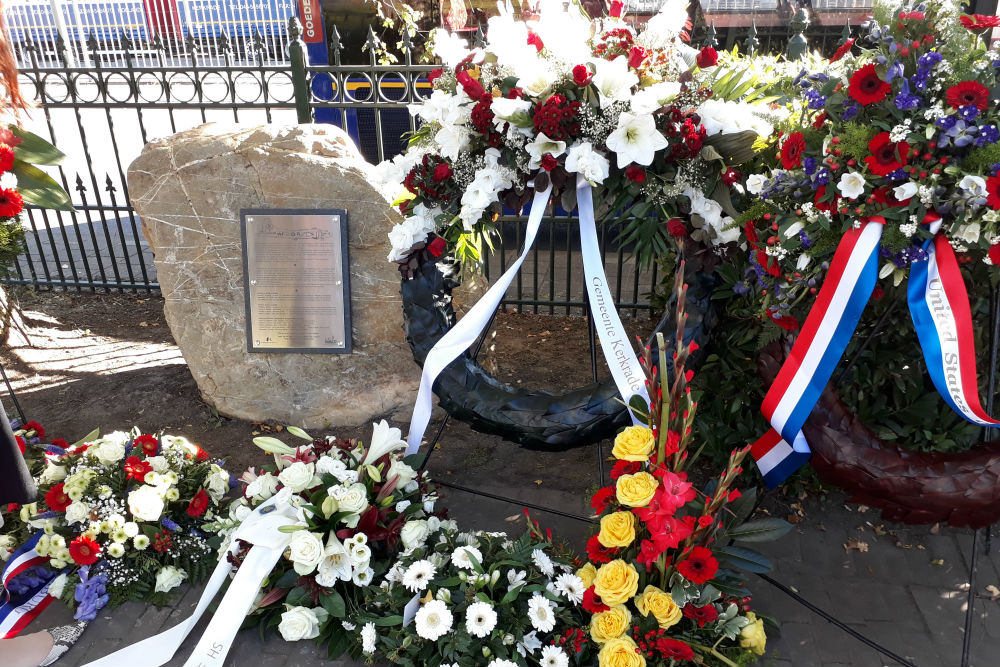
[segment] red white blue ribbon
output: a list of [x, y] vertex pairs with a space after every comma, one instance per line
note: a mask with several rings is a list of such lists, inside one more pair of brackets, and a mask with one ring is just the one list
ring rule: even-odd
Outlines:
[[[763, 402], [762, 412], [773, 428], [754, 444], [751, 451], [768, 486], [773, 489], [809, 459], [810, 451], [801, 429], [843, 355], [877, 281], [879, 240], [885, 220], [875, 216], [859, 228], [849, 230], [841, 240], [823, 285], [794, 345]], [[936, 235], [925, 243], [926, 259], [911, 264], [908, 291], [909, 308], [931, 378], [942, 397], [956, 412], [969, 421], [984, 426], [996, 426], [1000, 424], [983, 410], [978, 393], [974, 340], [968, 296], [955, 254], [946, 237], [939, 233], [940, 216], [929, 214], [924, 221]]]
[[0, 638], [10, 638], [15, 636], [46, 608], [54, 598], [47, 594], [51, 579], [46, 579], [27, 591], [15, 596], [8, 589], [8, 584], [21, 573], [30, 568], [48, 563], [49, 559], [38, 554], [35, 548], [43, 533], [38, 532], [10, 556], [0, 576], [3, 603], [0, 607]]

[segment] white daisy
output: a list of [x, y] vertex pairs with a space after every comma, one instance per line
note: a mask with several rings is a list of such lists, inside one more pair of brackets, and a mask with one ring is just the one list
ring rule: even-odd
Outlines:
[[376, 632], [374, 622], [367, 622], [364, 626], [361, 632], [362, 645], [362, 649], [365, 654], [371, 655], [376, 649], [377, 634]]
[[541, 632], [548, 632], [553, 629], [555, 622], [555, 615], [550, 601], [542, 595], [535, 593], [529, 602], [528, 607], [528, 615], [532, 625], [535, 629]]
[[452, 613], [444, 602], [439, 600], [431, 600], [418, 610], [414, 618], [417, 634], [422, 638], [435, 641], [451, 629], [453, 621]]
[[539, 549], [535, 549], [532, 553], [532, 559], [537, 568], [544, 574], [547, 576], [554, 574], [554, 568], [551, 560], [543, 550]]
[[568, 667], [569, 662], [568, 657], [564, 651], [559, 646], [546, 646], [541, 649], [541, 658], [540, 663], [541, 667]]
[[488, 663], [488, 667], [518, 667], [517, 663], [509, 660], [496, 658]]
[[558, 591], [566, 597], [570, 601], [576, 604], [581, 604], [586, 587], [582, 579], [574, 574], [564, 573], [559, 576], [556, 580], [555, 585]]
[[477, 601], [470, 605], [466, 611], [466, 629], [470, 635], [480, 638], [487, 637], [495, 627], [497, 622], [497, 614], [491, 604], [481, 601]]
[[476, 563], [482, 564], [482, 555], [481, 551], [471, 546], [463, 546], [455, 549], [452, 554], [451, 561], [456, 567], [466, 570], [474, 570], [476, 567], [472, 559], [474, 558]]
[[428, 583], [434, 576], [436, 572], [435, 566], [428, 560], [423, 559], [415, 562], [407, 568], [402, 577], [402, 583], [407, 590], [414, 593], [420, 593], [425, 589]]

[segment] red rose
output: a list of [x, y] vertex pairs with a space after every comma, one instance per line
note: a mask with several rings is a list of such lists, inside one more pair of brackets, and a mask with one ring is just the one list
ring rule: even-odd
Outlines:
[[889, 133], [883, 131], [875, 136], [867, 145], [873, 155], [863, 158], [872, 174], [883, 176], [892, 173], [907, 163], [910, 150], [910, 145], [906, 141], [892, 142]]
[[846, 41], [838, 48], [830, 59], [830, 63], [835, 62], [842, 58], [845, 54], [849, 53], [854, 44], [855, 40], [852, 38]]
[[45, 499], [46, 505], [52, 510], [62, 512], [73, 502], [65, 492], [63, 482], [52, 486], [46, 494]]
[[127, 478], [135, 479], [140, 482], [145, 482], [145, 476], [153, 470], [152, 465], [136, 456], [131, 456], [126, 459], [124, 468]]
[[701, 49], [696, 57], [696, 62], [698, 67], [703, 69], [717, 65], [718, 59], [718, 53], [712, 46], [706, 46]]
[[204, 489], [200, 489], [190, 502], [186, 511], [189, 516], [194, 517], [200, 517], [206, 510], [209, 503], [209, 497], [207, 493]]
[[433, 179], [437, 183], [439, 183], [450, 178], [452, 174], [452, 169], [448, 163], [440, 163], [434, 169]]
[[535, 32], [529, 31], [527, 39], [527, 44], [535, 46], [535, 47], [538, 52], [543, 51], [544, 45], [539, 35]]
[[695, 620], [700, 628], [707, 623], [715, 621], [718, 617], [718, 612], [713, 605], [709, 604], [699, 607], [692, 604], [688, 604], [683, 609], [683, 616]]
[[0, 216], [5, 218], [17, 216], [23, 208], [23, 201], [21, 196], [16, 190], [10, 189], [0, 189]]
[[540, 162], [541, 168], [547, 172], [551, 171], [553, 169], [558, 166], [558, 162], [556, 158], [550, 154], [546, 153], [542, 158]]
[[81, 535], [72, 541], [69, 546], [70, 555], [77, 564], [84, 565], [92, 565], [98, 560], [101, 550], [97, 542], [85, 535]]
[[440, 237], [436, 237], [428, 244], [427, 248], [428, 252], [434, 257], [440, 257], [443, 253], [446, 247], [446, 243], [444, 239]]
[[667, 228], [669, 233], [672, 237], [679, 238], [683, 237], [687, 235], [687, 231], [685, 223], [681, 220], [677, 218], [672, 218], [667, 221]]
[[456, 79], [468, 96], [474, 100], [480, 100], [486, 92], [480, 83], [471, 76], [466, 70], [456, 73]]
[[642, 47], [638, 46], [634, 46], [629, 50], [628, 61], [629, 66], [637, 70], [646, 57], [647, 51]]
[[802, 162], [802, 154], [804, 153], [806, 146], [803, 133], [799, 132], [794, 132], [789, 134], [782, 145], [780, 153], [782, 165], [786, 169], [792, 169], [800, 166]]
[[149, 435], [140, 435], [134, 439], [133, 445], [140, 447], [146, 456], [155, 456], [159, 448], [159, 444], [155, 436]]
[[18, 435], [19, 436], [15, 436], [16, 441], [21, 454], [24, 455], [26, 451], [26, 442], [22, 437]]
[[980, 111], [984, 111], [988, 108], [989, 102], [989, 90], [984, 86], [976, 81], [964, 81], [949, 88], [946, 94], [947, 100], [952, 107], [956, 109], [965, 106], [975, 105]]
[[581, 64], [575, 66], [573, 69], [573, 76], [574, 82], [577, 86], [582, 87], [586, 86], [592, 81], [592, 73], [586, 65]]
[[891, 90], [891, 86], [879, 77], [874, 64], [868, 64], [855, 72], [850, 79], [848, 92], [853, 99], [863, 105], [867, 105], [883, 100]]
[[612, 0], [609, 11], [609, 16], [613, 18], [619, 18], [622, 16], [624, 8], [624, 2], [621, 0]]
[[975, 32], [988, 30], [993, 28], [1000, 27], [1000, 16], [990, 15], [975, 14], [970, 16], [963, 16], [959, 19], [963, 26], [969, 30]]
[[30, 432], [34, 432], [34, 436], [36, 436], [39, 438], [44, 438], [46, 432], [42, 425], [35, 421], [28, 421], [22, 428], [22, 430], [30, 434]]
[[433, 85], [434, 81], [438, 78], [443, 74], [443, 68], [436, 68], [431, 70], [427, 77], [429, 84]]
[[626, 167], [625, 174], [628, 179], [636, 183], [643, 183], [646, 179], [646, 174], [644, 169], [637, 165], [633, 164]]
[[701, 546], [697, 546], [692, 548], [690, 552], [684, 560], [677, 565], [677, 570], [680, 574], [693, 583], [701, 584], [705, 583], [713, 577], [718, 569], [718, 562], [712, 555], [710, 550]]
[[987, 195], [987, 204], [995, 210], [1000, 210], [1000, 176], [995, 175], [988, 178], [986, 183]]

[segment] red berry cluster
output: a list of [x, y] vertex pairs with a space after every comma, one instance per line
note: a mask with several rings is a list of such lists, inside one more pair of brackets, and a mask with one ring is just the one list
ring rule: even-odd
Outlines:
[[589, 642], [584, 631], [580, 628], [571, 628], [566, 631], [563, 636], [556, 639], [553, 643], [553, 645], [565, 647], [567, 650], [572, 649], [572, 654], [577, 654], [583, 651], [587, 646]]
[[557, 94], [551, 96], [536, 109], [534, 117], [534, 128], [536, 132], [543, 133], [553, 141], [561, 141], [578, 136], [580, 132], [580, 124], [578, 115], [581, 103], [577, 101], [568, 102], [565, 96]]
[[440, 156], [432, 155], [425, 155], [420, 164], [416, 165], [407, 175], [404, 180], [405, 187], [412, 193], [427, 199], [434, 199], [448, 202], [450, 198], [443, 186], [451, 179], [452, 171], [450, 164]]
[[628, 55], [630, 50], [634, 44], [634, 37], [631, 31], [623, 28], [615, 28], [600, 35], [593, 49], [594, 55], [603, 57], [610, 60], [619, 55]]
[[161, 553], [169, 550], [173, 545], [173, 540], [171, 534], [167, 531], [162, 531], [155, 536], [153, 544], [154, 550]]
[[666, 658], [675, 661], [669, 664], [678, 664], [695, 658], [694, 652], [687, 643], [669, 637], [666, 629], [656, 628], [645, 633], [641, 633], [639, 626], [633, 626], [633, 635], [639, 652], [649, 659]]

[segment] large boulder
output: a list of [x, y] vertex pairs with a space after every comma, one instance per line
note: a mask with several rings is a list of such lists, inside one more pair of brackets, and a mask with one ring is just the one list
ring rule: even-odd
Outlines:
[[[252, 127], [227, 124], [208, 124], [148, 144], [127, 172], [130, 195], [152, 250], [164, 300], [166, 319], [205, 400], [225, 415], [254, 420], [272, 419], [303, 427], [359, 425], [378, 416], [389, 415], [412, 406], [419, 375], [403, 335], [398, 270], [385, 259], [389, 246], [386, 234], [400, 217], [370, 183], [370, 168], [343, 130], [333, 125], [266, 126]], [[352, 333], [351, 354], [247, 353], [240, 220], [241, 208], [347, 209], [348, 215]]]

